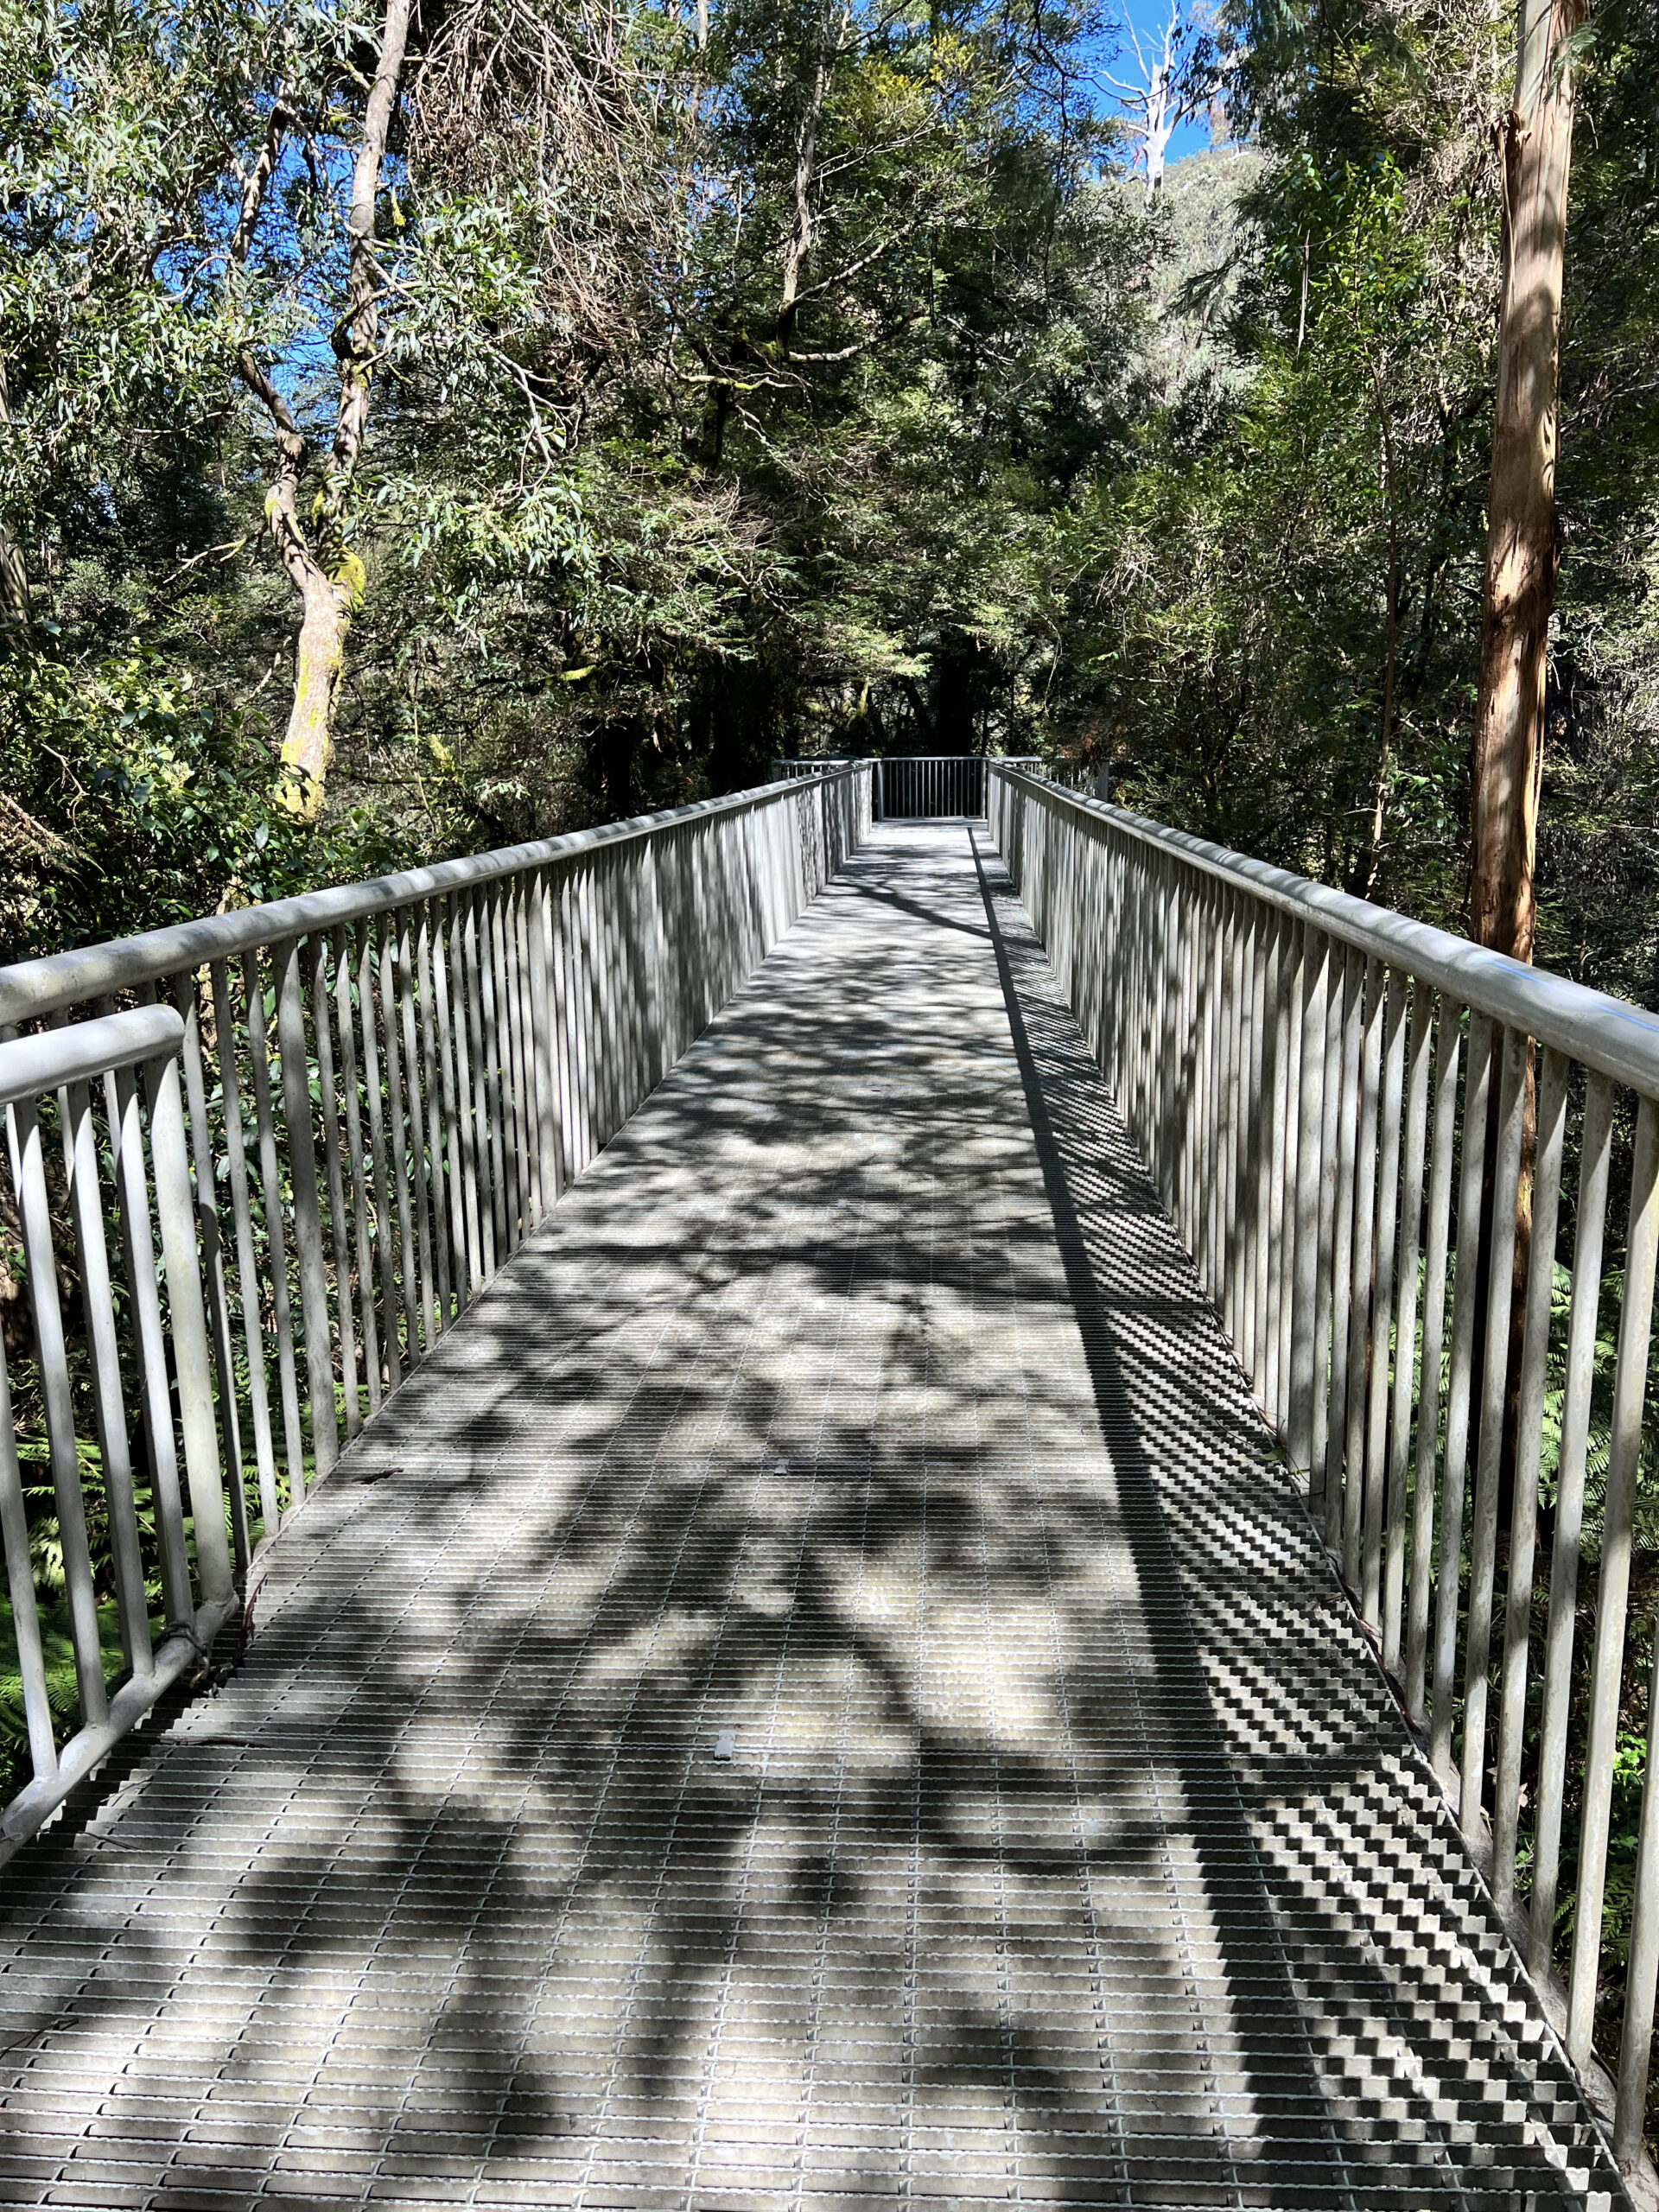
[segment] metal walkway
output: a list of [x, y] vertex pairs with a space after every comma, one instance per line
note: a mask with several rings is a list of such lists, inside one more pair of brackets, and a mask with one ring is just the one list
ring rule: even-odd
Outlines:
[[175, 2208], [358, 2202], [809, 2212], [901, 2202], [1355, 2208], [1603, 2206], [1624, 2200], [1567, 2069], [1321, 1551], [982, 832], [889, 823], [835, 882], [310, 1502], [272, 1554], [240, 1669], [130, 1754], [126, 1777], [90, 1823], [15, 1862], [0, 1943], [0, 2202]]

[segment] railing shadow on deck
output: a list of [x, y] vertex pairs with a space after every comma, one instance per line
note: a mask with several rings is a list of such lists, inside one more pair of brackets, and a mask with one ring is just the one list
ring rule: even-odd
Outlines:
[[[868, 1389], [855, 1408], [794, 1404], [779, 1376], [725, 1389], [783, 1263], [800, 1271], [792, 1311], [839, 1294], [854, 1253], [877, 1243], [891, 1389], [953, 1413], [937, 1332], [981, 1294], [995, 1240], [944, 1252], [882, 1214], [868, 1191], [868, 1115], [836, 1114], [838, 1078], [881, 1089], [882, 1174], [912, 1184], [941, 1174], [962, 1141], [947, 1078], [905, 1085], [921, 1046], [944, 1063], [961, 1041], [949, 992], [900, 1049], [869, 1014], [797, 1014], [779, 1050], [789, 1085], [734, 1092], [721, 1055], [730, 1029], [785, 1020], [774, 959], [677, 1080], [612, 1147], [306, 1504], [283, 1545], [334, 1560], [327, 1575], [285, 1577], [244, 1667], [169, 1753], [147, 1847], [188, 1906], [218, 1850], [198, 1817], [233, 1775], [238, 1817], [258, 1826], [310, 1777], [318, 1739], [340, 1728], [336, 1805], [324, 1777], [308, 1853], [238, 1883], [220, 1944], [226, 1967], [327, 1994], [346, 1927], [388, 1914], [454, 1962], [440, 2007], [413, 2026], [383, 2159], [510, 2159], [581, 2131], [583, 2095], [538, 2049], [535, 2021], [557, 2003], [557, 1943], [590, 1906], [632, 1934], [640, 1961], [619, 2095], [661, 2101], [685, 2087], [691, 1999], [746, 1957], [762, 1972], [779, 1916], [817, 1932], [912, 1874], [887, 1862], [885, 1839], [918, 1831], [936, 1878], [977, 1876], [987, 1847], [963, 1810], [984, 1780], [984, 1743], [930, 1707], [857, 1599], [859, 1580], [925, 1541], [931, 1584], [944, 1600], [1060, 1588], [1064, 1650], [1045, 1688], [1090, 1719], [1102, 1566], [1127, 1561], [1152, 1634], [1147, 1732], [1175, 1771], [1176, 1805], [1152, 1808], [1097, 1771], [1081, 1840], [1076, 1770], [998, 1741], [996, 1774], [1029, 1828], [1001, 1851], [1020, 1879], [1116, 1878], [1131, 1993], [1155, 2053], [1147, 2083], [1126, 2083], [1117, 2135], [1092, 2142], [1062, 2201], [1099, 2202], [1102, 2167], [1143, 2201], [1189, 2205], [1237, 2183], [1233, 2146], [1211, 2133], [1213, 2082], [1155, 2059], [1158, 2018], [1194, 2019], [1188, 1965], [1133, 1915], [1172, 1847], [1211, 1854], [1205, 1880], [1261, 2155], [1252, 2183], [1324, 2188], [1319, 2203], [1363, 2202], [1330, 2119], [1331, 2060], [1310, 2046], [1285, 1948], [1283, 1901], [1263, 1887], [1249, 1808], [1227, 1782], [1240, 1731], [1266, 1735], [1249, 1787], [1281, 1801], [1379, 1786], [1377, 1746], [1392, 1719], [1384, 1695], [1298, 1706], [1281, 1653], [1345, 1645], [1361, 1681], [1376, 1679], [1311, 1543], [1294, 1485], [1268, 1461], [1192, 1270], [1058, 1001], [1033, 985], [1041, 953], [999, 928], [988, 869], [985, 909], [1039, 1148], [1043, 1204], [999, 1230], [1007, 1300], [1069, 1300], [1089, 1352], [1092, 1405], [1028, 1376], [1052, 1462], [1030, 1489], [999, 1476], [996, 1429], [918, 1463], [915, 1437], [871, 1432]], [[1001, 1955], [964, 1910], [965, 1967], [912, 2073], [918, 2087], [963, 2087], [998, 2113], [1014, 2063], [1047, 2131], [1062, 2137], [1074, 2087], [996, 2000], [1009, 1953], [1041, 1954], [1020, 1922]], [[63, 1899], [79, 1938], [61, 1987], [11, 2024], [14, 2041], [72, 2012], [95, 2045], [121, 1993], [171, 1986], [194, 1937], [146, 1937], [126, 1898], [101, 1910], [95, 1840]], [[714, 1718], [758, 1705], [791, 1652], [807, 1649], [860, 1700], [868, 1749], [860, 1772], [827, 1774], [810, 1742], [756, 1767], [709, 1758]], [[727, 1205], [709, 1192], [694, 1249], [653, 1248], [652, 1223], [683, 1198], [671, 1160], [710, 1141], [764, 1155], [783, 1116], [818, 1133], [814, 1165]], [[1375, 1952], [1313, 1883], [1294, 1904], [1426, 2069], [1440, 2061], [1429, 2024], [1400, 2023]], [[747, 1868], [779, 1827], [800, 1835], [788, 1902], [752, 1938], [746, 1926]], [[221, 2079], [253, 2098], [290, 2027], [238, 2038]], [[409, 2001], [396, 1955], [365, 1970], [341, 2027]], [[1396, 1808], [1398, 1854], [1446, 1858], [1430, 1792]], [[893, 988], [893, 958], [873, 937], [849, 977], [854, 1009]], [[470, 1666], [423, 1706], [422, 1661], [461, 1632]], [[474, 1732], [477, 1760], [444, 1804], [422, 1778], [452, 1764], [457, 1729]], [[871, 1970], [901, 1988], [914, 1953], [875, 1929]], [[648, 1323], [620, 1290], [645, 1250], [655, 1252]], [[1104, 1516], [1098, 1474], [1103, 1434], [1121, 1492], [1121, 1522]], [[575, 1883], [566, 1878], [572, 1805], [590, 1821]], [[508, 1922], [500, 1936], [474, 1932], [484, 1883]], [[545, 1603], [559, 1575], [587, 1580], [587, 1602]], [[414, 1569], [449, 1554], [445, 1589], [423, 1588]], [[652, 1337], [679, 1333], [672, 1370], [652, 1365]], [[109, 1958], [83, 1983], [80, 1952], [109, 1938]], [[665, 1479], [664, 1440], [696, 1440]], [[294, 1695], [263, 1707], [285, 1666]], [[571, 1723], [549, 1740], [550, 1700]], [[469, 1523], [480, 1548], [450, 1552]]]

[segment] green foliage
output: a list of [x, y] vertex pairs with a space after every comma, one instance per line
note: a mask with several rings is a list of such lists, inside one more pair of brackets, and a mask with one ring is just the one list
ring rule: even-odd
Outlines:
[[0, 957], [15, 958], [75, 942], [186, 919], [218, 907], [286, 895], [325, 876], [373, 874], [395, 859], [399, 847], [365, 810], [334, 817], [321, 840], [304, 833], [277, 802], [264, 751], [244, 742], [237, 718], [214, 702], [195, 674], [135, 642], [120, 656], [74, 666], [51, 634], [20, 641], [0, 664], [0, 847], [16, 862], [0, 896]]

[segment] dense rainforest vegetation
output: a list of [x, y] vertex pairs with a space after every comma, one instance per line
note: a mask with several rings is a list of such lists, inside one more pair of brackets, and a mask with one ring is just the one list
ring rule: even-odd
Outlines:
[[[0, 8], [6, 183], [0, 492], [0, 936], [9, 956], [743, 785], [779, 752], [1010, 749], [1110, 777], [1124, 801], [1455, 927], [1463, 917], [1502, 213], [1497, 130], [1515, 83], [1514, 14], [1474, 0], [1251, 0], [1175, 25], [1163, 105], [1112, 19], [1048, 0], [716, 0], [683, 15], [618, 0], [108, 0], [73, 8], [8, 0]], [[1659, 289], [1659, 13], [1614, 0], [1572, 40], [1577, 106], [1562, 343], [1558, 552], [1540, 826], [1541, 960], [1654, 1002], [1659, 698], [1649, 662], [1659, 423], [1651, 363]], [[1163, 167], [1169, 118], [1208, 110], [1215, 148]]]

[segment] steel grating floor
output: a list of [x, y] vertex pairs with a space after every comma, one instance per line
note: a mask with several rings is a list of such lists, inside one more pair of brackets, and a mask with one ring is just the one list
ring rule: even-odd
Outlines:
[[1335, 1584], [982, 828], [885, 825], [305, 1510], [273, 1554], [245, 1664], [146, 1746], [92, 1822], [14, 1863], [0, 1938], [0, 2202], [221, 2208], [351, 2202], [810, 2212], [918, 2202], [1117, 2207], [1543, 2208], [1624, 2202], [1599, 2137]]

